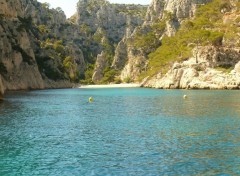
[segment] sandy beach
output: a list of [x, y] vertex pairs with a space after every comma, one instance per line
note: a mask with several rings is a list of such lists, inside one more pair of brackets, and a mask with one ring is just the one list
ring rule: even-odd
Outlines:
[[107, 85], [82, 85], [78, 88], [129, 88], [140, 87], [140, 84], [111, 84]]

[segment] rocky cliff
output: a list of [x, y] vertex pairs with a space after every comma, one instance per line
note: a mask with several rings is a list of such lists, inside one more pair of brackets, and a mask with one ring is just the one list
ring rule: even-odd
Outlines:
[[[91, 61], [92, 60], [96, 61], [94, 70], [92, 78], [93, 82], [98, 83], [105, 79], [104, 83], [105, 82], [112, 82], [114, 77], [116, 72], [111, 69], [115, 67], [116, 58], [120, 57], [124, 60], [126, 56], [120, 55], [126, 51], [120, 51], [125, 43], [124, 44], [125, 39], [129, 37], [133, 32], [136, 27], [142, 25], [145, 15], [147, 7], [146, 6], [136, 5], [112, 4], [105, 0], [80, 0], [78, 3], [77, 24], [79, 25], [82, 31], [85, 35], [84, 42], [88, 43], [88, 47], [84, 52], [92, 53], [93, 59], [86, 57], [85, 59]], [[119, 61], [122, 62], [122, 66], [125, 64], [124, 61]]]
[[0, 44], [0, 94], [3, 94], [5, 90], [34, 89], [52, 88], [69, 87], [73, 85], [70, 81], [76, 81], [80, 75], [84, 73], [85, 63], [80, 46], [72, 42], [78, 35], [78, 27], [67, 20], [64, 13], [61, 9], [49, 9], [48, 3], [42, 4], [34, 0], [0, 0], [0, 33], [1, 37]]
[[[151, 69], [158, 67], [161, 68], [154, 71], [156, 71], [153, 77], [149, 76], [143, 80], [142, 85], [146, 87], [162, 88], [201, 89], [239, 89], [240, 85], [239, 68], [240, 60], [239, 35], [240, 35], [239, 14], [240, 7], [237, 1], [229, 1], [213, 0], [213, 1], [196, 9], [197, 16], [193, 18], [189, 18], [181, 24], [179, 31], [177, 31], [174, 37], [167, 38], [163, 41], [169, 42], [162, 45], [158, 50], [152, 53], [150, 61]], [[176, 49], [167, 49], [174, 45]], [[173, 54], [169, 57], [166, 53]], [[158, 59], [158, 64], [155, 63]], [[186, 52], [188, 49], [189, 53]]]
[[135, 5], [112, 4], [105, 0], [81, 0], [78, 2], [77, 15], [77, 24], [83, 27], [89, 28], [89, 32], [96, 35], [100, 35], [102, 34], [101, 38], [105, 37], [109, 40], [115, 43], [120, 42], [127, 31], [131, 33], [136, 27], [142, 24], [146, 11], [147, 6]]
[[[205, 4], [211, 0], [204, 0], [198, 1], [186, 0], [182, 1], [176, 0], [153, 0], [149, 7], [148, 7], [144, 22], [144, 24], [135, 29], [131, 36], [122, 41], [121, 46], [123, 48], [123, 42], [126, 49], [119, 51], [120, 48], [117, 48], [113, 64], [116, 68], [119, 63], [125, 63], [121, 72], [120, 76], [121, 80], [125, 80], [130, 78], [134, 81], [138, 81], [141, 74], [146, 70], [149, 58], [148, 55], [152, 52], [156, 50], [161, 44], [162, 37], [166, 35], [169, 36], [174, 36], [184, 20], [188, 19], [193, 18], [197, 7]], [[121, 55], [117, 54], [121, 52]]]
[[43, 80], [39, 72], [33, 49], [31, 45], [31, 39], [28, 33], [27, 28], [28, 22], [28, 18], [25, 18], [24, 5], [22, 1], [1, 1], [0, 12], [1, 19], [0, 22], [0, 31], [1, 35], [0, 46], [0, 60], [2, 80], [3, 85], [4, 89], [10, 90], [25, 89], [31, 88], [32, 89], [41, 88], [45, 87], [44, 86]]
[[237, 0], [153, 0], [149, 7], [137, 5], [112, 4], [105, 0], [79, 0], [77, 7], [77, 13], [68, 20], [60, 8], [50, 9], [47, 3], [42, 4], [34, 0], [0, 0], [0, 99], [5, 90], [34, 89], [71, 87], [73, 82], [91, 83], [136, 82], [145, 78], [142, 85], [147, 87], [164, 88], [220, 88], [235, 89], [239, 88], [239, 52], [240, 40], [239, 17], [240, 6]]
[[[84, 82], [89, 83], [93, 81], [98, 83], [114, 81], [118, 73], [114, 66], [114, 58], [118, 58], [122, 54], [118, 53], [122, 42], [126, 44], [124, 39], [129, 38], [136, 27], [140, 26], [144, 22], [147, 6], [135, 5], [112, 4], [104, 0], [79, 0], [77, 7], [77, 13], [72, 18], [67, 19], [61, 8], [53, 9], [49, 9], [49, 4], [45, 3], [41, 4], [35, 0], [1, 0], [0, 13], [0, 30], [1, 34], [0, 49], [0, 71], [1, 77], [0, 85], [1, 95], [6, 90], [33, 89], [53, 88], [68, 87], [72, 86], [72, 82], [77, 82], [81, 79]], [[127, 58], [134, 52], [134, 49], [128, 50]], [[121, 69], [125, 66], [125, 61], [121, 67]], [[90, 77], [91, 81], [87, 81]]]
[[169, 89], [240, 89], [240, 74], [239, 70], [240, 66], [240, 48], [230, 48], [220, 47], [216, 48], [212, 46], [208, 46], [199, 48], [198, 57], [198, 63], [196, 63], [196, 58], [194, 57], [189, 58], [187, 61], [180, 62], [176, 62], [169, 71], [165, 74], [160, 73], [156, 75], [152, 78], [148, 80], [143, 82], [143, 86], [148, 87], [160, 88]]

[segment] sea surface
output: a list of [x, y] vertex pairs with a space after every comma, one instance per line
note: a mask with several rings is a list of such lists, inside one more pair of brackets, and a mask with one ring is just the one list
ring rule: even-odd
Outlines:
[[[216, 175], [221, 176], [240, 175], [240, 91], [174, 90], [163, 90], [139, 88], [112, 88], [110, 89], [77, 89], [45, 90], [7, 93], [4, 101], [0, 103], [0, 176], [30, 176], [34, 175], [67, 176], [145, 176], [181, 175], [185, 176], [192, 175]], [[87, 102], [90, 95], [95, 100], [91, 103]], [[188, 96], [187, 100], [182, 98], [184, 94]]]

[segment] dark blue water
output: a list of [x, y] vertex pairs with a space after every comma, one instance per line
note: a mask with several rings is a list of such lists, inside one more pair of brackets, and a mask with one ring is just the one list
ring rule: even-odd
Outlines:
[[[240, 175], [240, 91], [191, 91], [130, 88], [126, 89], [84, 89], [50, 90], [8, 93], [4, 102], [0, 103], [0, 176], [25, 175], [61, 175], [72, 176], [97, 175], [101, 176], [112, 175], [120, 176], [125, 175], [143, 176], [168, 175]], [[91, 95], [94, 99], [94, 103], [88, 103], [88, 99]], [[189, 96], [185, 101], [182, 97], [185, 93]]]

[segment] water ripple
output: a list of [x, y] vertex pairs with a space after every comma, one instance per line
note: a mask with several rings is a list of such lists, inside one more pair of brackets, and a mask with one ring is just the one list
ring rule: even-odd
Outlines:
[[[170, 175], [240, 175], [240, 97], [239, 91], [195, 91], [139, 89], [97, 89], [85, 90], [77, 89], [32, 91], [28, 92], [16, 92], [8, 94], [5, 101], [0, 103], [0, 175], [104, 175], [128, 176], [135, 175], [141, 176]], [[94, 96], [94, 103], [88, 103], [88, 97]], [[184, 94], [188, 94], [188, 99], [182, 99]]]

